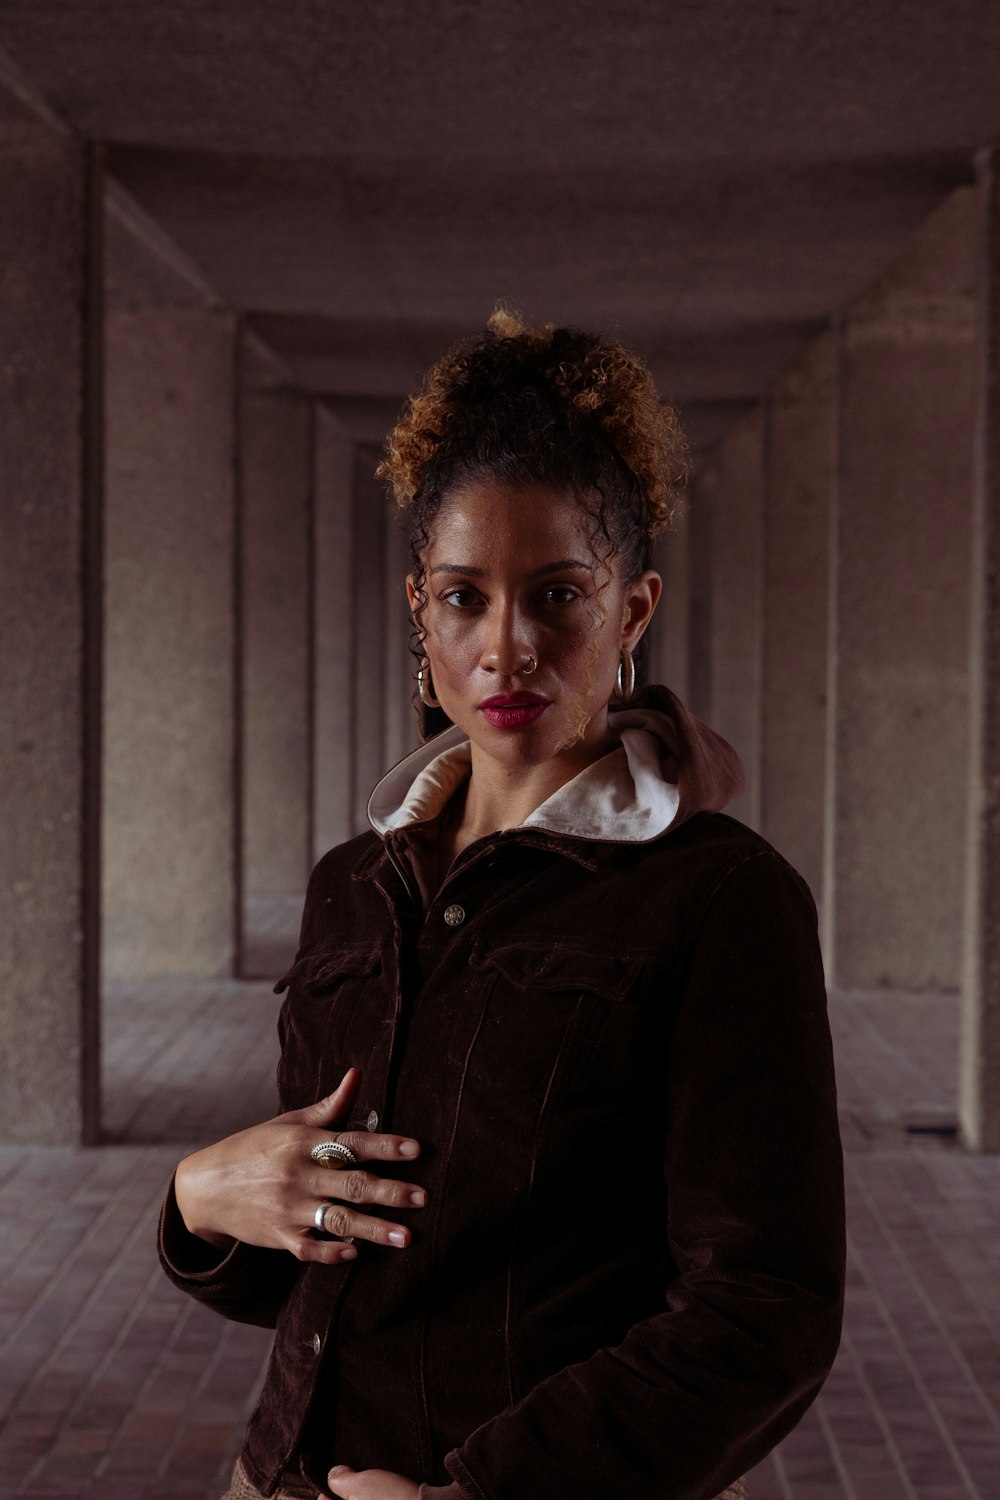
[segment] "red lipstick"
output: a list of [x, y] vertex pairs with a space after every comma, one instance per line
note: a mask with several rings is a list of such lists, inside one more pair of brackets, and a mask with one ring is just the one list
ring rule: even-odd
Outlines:
[[485, 718], [492, 726], [507, 729], [522, 728], [536, 721], [548, 705], [548, 700], [534, 693], [516, 692], [509, 694], [499, 694], [482, 701], [479, 707]]

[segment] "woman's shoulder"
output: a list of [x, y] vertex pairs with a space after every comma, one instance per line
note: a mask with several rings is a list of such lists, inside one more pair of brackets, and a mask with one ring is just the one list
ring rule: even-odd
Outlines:
[[307, 900], [321, 894], [329, 894], [331, 888], [364, 873], [376, 859], [383, 846], [383, 841], [373, 830], [369, 829], [330, 848], [316, 862], [309, 876]]
[[815, 898], [806, 880], [790, 861], [763, 835], [731, 815], [718, 811], [701, 811], [644, 848], [643, 875], [656, 888], [660, 871], [665, 879], [671, 871], [690, 895], [693, 906], [706, 906], [723, 887], [730, 891], [768, 887], [778, 896], [783, 893], [815, 910]]

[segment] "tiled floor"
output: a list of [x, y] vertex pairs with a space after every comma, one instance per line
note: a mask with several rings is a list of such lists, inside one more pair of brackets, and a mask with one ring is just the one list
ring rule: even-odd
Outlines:
[[[220, 1320], [176, 1293], [157, 1269], [153, 1244], [156, 1208], [182, 1143], [231, 1131], [272, 1109], [277, 999], [266, 982], [116, 987], [108, 996], [106, 1070], [110, 1144], [98, 1150], [5, 1148], [0, 1155], [0, 1498], [28, 1495], [60, 1500], [214, 1500], [224, 1484], [263, 1369], [269, 1335]], [[748, 1478], [752, 1500], [1000, 1500], [1000, 1158], [967, 1154], [949, 1136], [906, 1133], [904, 1123], [946, 1126], [951, 1116], [955, 1063], [954, 1004], [938, 997], [913, 997], [895, 1030], [886, 1025], [877, 996], [837, 995], [831, 1002], [846, 1147], [850, 1222], [848, 1311], [841, 1353], [823, 1392], [799, 1426]], [[291, 939], [278, 921], [260, 937], [260, 961], [278, 973]]]

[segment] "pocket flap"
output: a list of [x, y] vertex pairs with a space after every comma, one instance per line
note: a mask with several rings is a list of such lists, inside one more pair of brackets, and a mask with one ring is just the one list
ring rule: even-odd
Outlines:
[[589, 991], [613, 1001], [635, 981], [644, 963], [643, 954], [596, 952], [551, 941], [546, 943], [513, 943], [487, 950], [481, 948], [472, 957], [478, 967], [496, 970], [521, 991]]
[[346, 945], [309, 952], [298, 957], [290, 969], [273, 986], [274, 993], [279, 994], [290, 988], [314, 995], [325, 993], [343, 976], [363, 977], [375, 972], [381, 963], [381, 945], [368, 943], [363, 945]]

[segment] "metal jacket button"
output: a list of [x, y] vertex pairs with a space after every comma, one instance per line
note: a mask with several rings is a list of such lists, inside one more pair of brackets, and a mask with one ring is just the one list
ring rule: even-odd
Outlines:
[[377, 1111], [373, 1109], [369, 1114], [366, 1121], [366, 1129], [370, 1132], [374, 1132], [378, 1129], [379, 1123], [379, 1116]]
[[320, 1335], [317, 1331], [312, 1338], [312, 1347], [314, 1354], [318, 1356], [321, 1352], [322, 1348], [322, 1340]]
[[465, 917], [465, 911], [460, 905], [452, 904], [447, 907], [443, 914], [444, 920], [449, 926], [456, 927], [464, 921]]

